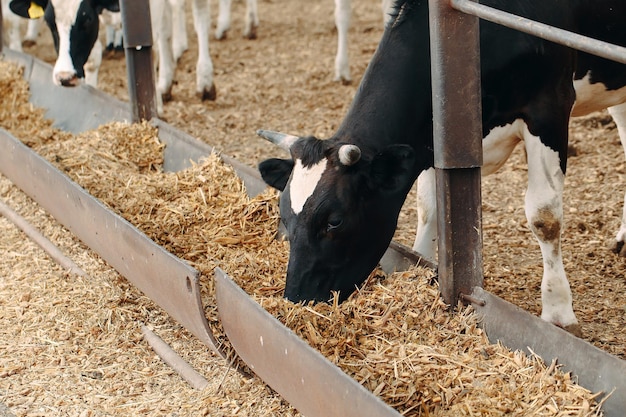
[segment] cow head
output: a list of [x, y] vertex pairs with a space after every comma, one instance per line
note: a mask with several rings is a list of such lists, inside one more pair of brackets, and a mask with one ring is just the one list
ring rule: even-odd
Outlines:
[[[51, 31], [58, 56], [53, 71], [53, 82], [58, 85], [69, 86], [74, 86], [78, 84], [80, 79], [85, 77], [85, 66], [95, 45], [98, 38], [99, 24], [99, 13], [104, 9], [119, 11], [119, 5], [118, 0], [12, 0], [10, 4], [11, 10], [18, 15], [30, 19], [35, 19], [44, 16]], [[101, 53], [99, 50], [93, 53]]]
[[383, 255], [394, 234], [400, 209], [415, 178], [415, 153], [408, 145], [391, 145], [372, 153], [353, 144], [342, 142], [337, 139], [321, 140], [311, 137], [282, 136], [290, 146], [291, 159], [267, 159], [258, 166], [262, 176], [267, 184], [281, 191], [280, 202], [281, 219], [287, 229], [290, 243], [290, 254], [286, 280], [285, 297], [292, 301], [329, 301], [333, 291], [338, 291], [340, 301], [345, 300], [368, 276]]

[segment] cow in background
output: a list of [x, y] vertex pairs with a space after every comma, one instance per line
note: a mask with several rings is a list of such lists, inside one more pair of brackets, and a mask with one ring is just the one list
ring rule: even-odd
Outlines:
[[[53, 69], [53, 83], [62, 86], [76, 86], [83, 78], [88, 85], [96, 86], [103, 48], [98, 38], [99, 24], [99, 16], [102, 11], [119, 12], [119, 0], [11, 0], [10, 7], [17, 14], [25, 18], [36, 19], [44, 17], [52, 33], [58, 56]], [[184, 11], [185, 0], [150, 0], [150, 12], [154, 44], [158, 55], [158, 72], [156, 85], [158, 111], [162, 114], [162, 100], [170, 100], [175, 69], [177, 60], [187, 48]], [[191, 0], [193, 22], [198, 41], [198, 59], [196, 69], [196, 94], [204, 100], [213, 100], [217, 97], [214, 82], [213, 64], [209, 52], [210, 0]], [[249, 21], [254, 28], [259, 25], [255, 9], [248, 12]], [[220, 5], [230, 5], [230, 1], [222, 1]]]
[[[437, 232], [433, 140], [433, 121], [428, 0], [405, 0], [396, 2], [394, 14], [363, 77], [348, 113], [335, 134], [327, 140], [263, 132], [263, 136], [289, 145], [291, 159], [268, 159], [258, 166], [265, 183], [280, 190], [280, 212], [291, 243], [284, 296], [293, 301], [329, 301], [337, 291], [342, 302], [364, 281], [383, 255], [394, 234], [400, 212], [409, 191], [418, 177], [418, 229], [414, 248], [429, 258], [435, 258]], [[626, 140], [626, 65], [600, 58], [485, 21], [480, 22], [480, 48], [484, 163], [481, 172], [486, 175], [500, 168], [520, 142], [525, 146], [528, 165], [528, 186], [525, 198], [525, 211], [529, 226], [539, 243], [543, 258], [542, 301], [541, 318], [580, 336], [581, 330], [574, 312], [571, 290], [564, 269], [561, 247], [563, 224], [563, 191], [567, 160], [569, 118], [608, 108], [617, 123], [623, 146]], [[566, 8], [561, 0], [482, 0], [481, 4], [626, 47], [626, 2], [622, 0], [568, 0]], [[616, 239], [623, 244], [626, 232], [626, 213]]]

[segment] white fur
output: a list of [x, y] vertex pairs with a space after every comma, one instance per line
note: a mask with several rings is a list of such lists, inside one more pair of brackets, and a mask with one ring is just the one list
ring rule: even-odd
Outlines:
[[22, 24], [24, 19], [14, 14], [10, 9], [8, 0], [3, 0], [2, 2], [3, 29], [3, 43], [11, 49], [19, 52], [23, 52], [23, 41], [35, 42], [39, 34], [40, 24], [39, 20], [28, 20], [27, 30], [25, 35], [22, 40]]
[[[611, 115], [616, 123], [621, 143], [626, 154], [626, 103], [625, 103], [608, 108], [608, 111]], [[626, 194], [625, 196], [620, 227], [615, 238], [617, 242], [626, 242]]]
[[[350, 27], [351, 15], [351, 0], [335, 0], [335, 13], [334, 11], [335, 23], [338, 32], [337, 45], [337, 51], [335, 59], [335, 81], [350, 82], [352, 78], [350, 72], [348, 44], [348, 32]], [[389, 19], [389, 14], [393, 0], [382, 0], [383, 25], [387, 23]]]
[[309, 197], [313, 194], [317, 186], [322, 175], [327, 168], [328, 159], [324, 158], [316, 164], [310, 167], [304, 167], [300, 159], [296, 159], [289, 188], [290, 193], [291, 207], [296, 215], [300, 213]]
[[583, 79], [573, 81], [576, 92], [576, 101], [572, 110], [572, 116], [582, 116], [592, 112], [602, 110], [626, 102], [626, 86], [614, 91], [607, 91], [606, 86], [601, 83], [590, 84], [590, 74], [587, 74]]
[[[215, 39], [222, 39], [226, 36], [226, 32], [230, 29], [231, 23], [231, 4], [232, 0], [220, 0], [220, 5], [217, 24], [215, 32]], [[243, 35], [244, 37], [248, 38], [256, 36], [256, 29], [259, 25], [257, 0], [246, 0], [246, 11]]]

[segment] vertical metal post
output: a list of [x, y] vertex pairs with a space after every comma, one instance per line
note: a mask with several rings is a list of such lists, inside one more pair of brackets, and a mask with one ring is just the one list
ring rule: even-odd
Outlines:
[[133, 114], [133, 123], [142, 120], [148, 120], [157, 115], [156, 104], [156, 94], [154, 70], [152, 55], [152, 31], [149, 4], [149, 0], [120, 0], [120, 3], [127, 70], [129, 95]]
[[482, 133], [478, 18], [453, 10], [447, 0], [429, 0], [432, 85], [433, 90], [434, 154], [436, 171], [439, 239], [438, 243], [440, 288], [445, 302], [455, 307], [462, 294], [470, 294], [475, 286], [482, 286], [483, 280], [481, 202]]

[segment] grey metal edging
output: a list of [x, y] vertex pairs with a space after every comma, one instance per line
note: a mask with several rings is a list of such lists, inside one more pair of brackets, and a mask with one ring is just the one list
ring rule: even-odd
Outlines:
[[130, 105], [108, 95], [97, 89], [85, 84], [70, 88], [57, 86], [52, 83], [52, 69], [50, 65], [29, 55], [11, 50], [7, 48], [4, 53], [4, 59], [24, 65], [24, 77], [29, 83], [31, 104], [46, 109], [46, 117], [54, 121], [54, 126], [63, 130], [73, 133], [78, 133], [95, 128], [107, 122], [116, 121], [131, 121]]
[[500, 342], [512, 350], [522, 350], [528, 353], [535, 353], [548, 364], [557, 359], [565, 371], [571, 371], [580, 385], [594, 392], [603, 392], [610, 395], [605, 401], [602, 408], [606, 417], [623, 417], [626, 412], [626, 362], [557, 327], [490, 293], [477, 286], [472, 293], [473, 298], [484, 301], [484, 305], [473, 303], [474, 308], [480, 319], [480, 323], [492, 343]]
[[271, 315], [253, 300], [220, 269], [216, 268], [215, 272], [217, 305], [220, 319], [227, 336], [243, 361], [264, 381], [303, 414], [309, 417], [401, 417], [399, 413], [358, 383], [329, 361]]
[[104, 205], [43, 158], [5, 131], [0, 129], [0, 171], [87, 245], [96, 252], [108, 263], [198, 338], [217, 353], [222, 355], [208, 325], [200, 297], [199, 272], [152, 241], [127, 221], [107, 209]]

